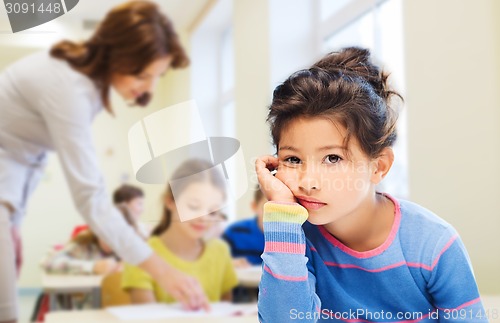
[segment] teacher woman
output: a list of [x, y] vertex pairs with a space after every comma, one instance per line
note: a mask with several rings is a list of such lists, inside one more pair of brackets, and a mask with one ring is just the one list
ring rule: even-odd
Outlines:
[[[208, 302], [197, 280], [178, 271], [159, 258], [150, 248], [126, 223], [112, 204], [99, 169], [91, 135], [91, 124], [96, 114], [104, 108], [112, 114], [109, 96], [111, 87], [126, 100], [133, 104], [143, 106], [148, 103], [158, 78], [170, 68], [181, 68], [187, 66], [189, 62], [169, 19], [161, 13], [155, 4], [147, 1], [132, 1], [119, 6], [111, 10], [90, 39], [82, 43], [63, 41], [55, 45], [49, 50], [26, 57], [7, 67], [0, 76], [0, 322], [17, 322], [16, 280], [21, 258], [20, 253], [19, 225], [25, 212], [27, 201], [37, 184], [46, 162], [46, 152], [53, 150], [58, 154], [76, 208], [94, 232], [109, 244], [124, 261], [137, 265], [149, 273], [163, 288], [190, 309], [208, 308]], [[46, 219], [57, 224], [57, 219]]]

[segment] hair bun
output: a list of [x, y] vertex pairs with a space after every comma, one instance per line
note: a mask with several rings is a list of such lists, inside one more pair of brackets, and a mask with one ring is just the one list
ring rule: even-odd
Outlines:
[[390, 75], [384, 72], [371, 62], [371, 52], [367, 49], [355, 47], [346, 47], [337, 52], [333, 52], [327, 55], [313, 65], [312, 68], [319, 68], [331, 74], [336, 74], [340, 73], [353, 77], [360, 77], [370, 84], [378, 95], [387, 102], [392, 95], [398, 95], [389, 86], [387, 80]]

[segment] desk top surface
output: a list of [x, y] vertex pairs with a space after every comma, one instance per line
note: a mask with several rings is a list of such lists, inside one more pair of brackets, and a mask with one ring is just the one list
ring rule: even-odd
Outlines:
[[226, 317], [203, 317], [195, 318], [191, 317], [185, 318], [163, 319], [153, 320], [131, 320], [123, 321], [115, 317], [111, 314], [104, 310], [87, 310], [83, 311], [57, 312], [48, 313], [45, 319], [46, 323], [86, 323], [90, 322], [95, 323], [115, 323], [120, 322], [137, 323], [141, 322], [142, 323], [258, 323], [258, 315]]
[[243, 268], [236, 268], [236, 272], [240, 285], [248, 287], [258, 287], [261, 279], [262, 273], [262, 271], [261, 266], [251, 266], [253, 267]]
[[[61, 290], [75, 288], [95, 288], [100, 287], [103, 277], [99, 275], [81, 275], [45, 274], [42, 275], [42, 281], [41, 285], [44, 290]], [[237, 268], [236, 271], [238, 279], [243, 285], [250, 285], [258, 287], [262, 273], [261, 266], [254, 266], [247, 268]]]
[[61, 291], [71, 289], [89, 289], [96, 288], [100, 287], [103, 276], [95, 275], [65, 275], [47, 274], [43, 274], [42, 279], [42, 289], [46, 291], [56, 290]]

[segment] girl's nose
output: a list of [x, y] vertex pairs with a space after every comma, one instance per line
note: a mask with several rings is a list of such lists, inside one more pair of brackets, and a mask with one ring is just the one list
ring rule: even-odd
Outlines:
[[321, 188], [321, 174], [316, 170], [315, 170], [313, 166], [308, 166], [310, 167], [305, 167], [305, 169], [300, 172], [299, 183], [299, 188], [304, 191], [308, 193], [309, 193], [315, 190], [320, 190]]

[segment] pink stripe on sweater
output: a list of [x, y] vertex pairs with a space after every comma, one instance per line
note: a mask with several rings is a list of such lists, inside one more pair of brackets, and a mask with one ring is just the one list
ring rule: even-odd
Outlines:
[[432, 271], [433, 269], [433, 267], [427, 265], [422, 263], [411, 262], [407, 262], [406, 264], [408, 267], [421, 268], [426, 269], [424, 270]]
[[361, 267], [356, 265], [350, 264], [342, 264], [331, 262], [325, 261], [324, 263], [328, 266], [343, 268], [357, 269], [369, 272], [380, 272], [392, 269], [398, 267], [404, 266], [407, 262], [403, 261], [390, 265], [379, 268], [373, 269], [369, 269]]
[[455, 308], [444, 308], [436, 307], [441, 310], [454, 311], [459, 310], [465, 307], [467, 307], [471, 305], [475, 304], [481, 301], [480, 297], [474, 299], [459, 306]]
[[277, 274], [272, 272], [270, 268], [266, 265], [264, 265], [264, 270], [269, 273], [269, 274], [275, 278], [282, 280], [291, 281], [306, 281], [308, 278], [308, 276], [297, 277], [284, 275]]
[[432, 271], [438, 263], [440, 258], [451, 246], [457, 239], [458, 235], [455, 235], [450, 239], [433, 261], [431, 266], [422, 263], [414, 262], [409, 262], [401, 261], [397, 263], [379, 268], [374, 269], [370, 269], [362, 267], [352, 264], [341, 264], [333, 262], [325, 261], [324, 263], [328, 266], [334, 267], [343, 268], [357, 269], [369, 272], [380, 272], [406, 265], [406, 266], [411, 267], [418, 268], [422, 268], [429, 271]]
[[265, 247], [264, 252], [275, 252], [284, 253], [299, 254], [304, 255], [305, 253], [305, 244], [298, 243], [282, 242], [275, 242], [269, 241], [265, 243]]
[[431, 267], [434, 268], [437, 264], [440, 258], [444, 252], [450, 248], [450, 247], [454, 242], [457, 239], [458, 235], [453, 235], [455, 236], [452, 236], [445, 246], [443, 248], [436, 258], [433, 262]]
[[419, 263], [408, 262], [407, 265], [410, 267], [417, 267], [432, 271], [438, 263], [439, 259], [443, 255], [445, 251], [447, 251], [456, 240], [458, 237], [458, 235], [453, 235], [443, 248], [433, 261], [431, 265], [431, 266], [425, 264]]
[[386, 250], [392, 243], [399, 229], [401, 218], [401, 212], [399, 202], [394, 198], [388, 194], [382, 192], [382, 194], [394, 203], [394, 220], [389, 234], [385, 241], [378, 247], [374, 249], [367, 251], [360, 252], [350, 248], [345, 245], [328, 232], [323, 226], [318, 226], [319, 230], [326, 239], [336, 247], [348, 254], [357, 258], [368, 258], [373, 257], [380, 254]]

